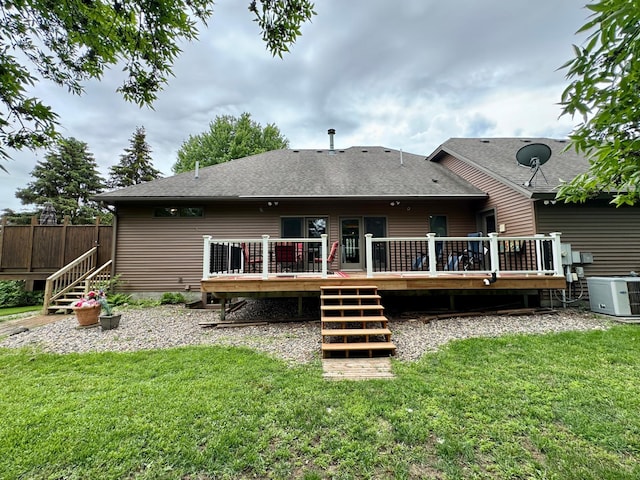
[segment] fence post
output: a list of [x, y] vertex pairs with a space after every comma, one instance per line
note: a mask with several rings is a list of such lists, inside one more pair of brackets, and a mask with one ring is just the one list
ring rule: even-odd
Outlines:
[[436, 233], [426, 233], [428, 244], [429, 276], [435, 276], [437, 271], [437, 264], [436, 245], [435, 241]]
[[562, 261], [560, 232], [552, 232], [549, 234], [552, 240], [553, 248], [553, 255], [555, 275], [558, 276], [564, 276]]
[[366, 278], [373, 278], [373, 249], [372, 245], [373, 245], [372, 239], [373, 235], [368, 232], [365, 236], [366, 258], [366, 273], [367, 271]]
[[269, 270], [269, 241], [270, 235], [262, 235], [262, 279], [267, 281]]
[[491, 271], [496, 272], [496, 276], [500, 270], [500, 263], [498, 243], [498, 234], [494, 232], [488, 234], [489, 239], [490, 255], [490, 263]]
[[204, 244], [203, 249], [203, 274], [202, 279], [205, 280], [209, 278], [210, 274], [210, 264], [211, 258], [210, 254], [211, 250], [211, 243], [212, 235], [203, 235]]
[[328, 267], [327, 263], [328, 251], [327, 245], [328, 239], [328, 234], [321, 234], [321, 247], [322, 269], [322, 279], [327, 278], [328, 274]]

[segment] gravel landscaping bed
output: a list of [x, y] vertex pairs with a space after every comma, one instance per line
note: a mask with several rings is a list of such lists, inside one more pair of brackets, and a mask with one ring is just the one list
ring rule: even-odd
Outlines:
[[[268, 300], [250, 300], [240, 309], [227, 315], [226, 320], [236, 322], [270, 322], [265, 325], [224, 328], [204, 328], [198, 323], [217, 321], [219, 316], [216, 310], [193, 310], [178, 306], [119, 309], [122, 316], [119, 328], [103, 332], [99, 327], [78, 329], [76, 317], [69, 316], [49, 324], [0, 340], [0, 347], [9, 348], [34, 347], [44, 352], [61, 353], [104, 351], [116, 351], [120, 352], [194, 345], [212, 345], [241, 346], [261, 351], [292, 362], [307, 362], [320, 356], [320, 316], [317, 301], [305, 300], [303, 312], [304, 321], [299, 321], [296, 299], [272, 299]], [[607, 329], [612, 321], [591, 313], [566, 309], [549, 314], [521, 315], [516, 316], [496, 315], [441, 319], [424, 322], [419, 318], [390, 320], [389, 325], [392, 332], [392, 340], [397, 346], [396, 359], [404, 361], [416, 360], [426, 352], [433, 351], [452, 340], [473, 337], [492, 337], [513, 333], [543, 333], [576, 330]]]

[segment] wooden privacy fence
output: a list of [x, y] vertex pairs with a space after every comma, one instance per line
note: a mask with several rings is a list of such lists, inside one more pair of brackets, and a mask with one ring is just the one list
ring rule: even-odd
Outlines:
[[111, 259], [112, 247], [112, 226], [101, 225], [97, 221], [95, 225], [70, 225], [68, 219], [58, 225], [39, 225], [34, 222], [30, 225], [5, 225], [7, 220], [3, 219], [0, 246], [0, 277], [13, 274], [28, 273], [51, 273], [58, 270], [92, 248], [97, 247], [97, 264], [102, 265]]

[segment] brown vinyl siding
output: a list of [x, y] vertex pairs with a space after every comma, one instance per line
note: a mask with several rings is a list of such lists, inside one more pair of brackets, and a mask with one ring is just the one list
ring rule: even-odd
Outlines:
[[203, 234], [217, 238], [260, 238], [264, 233], [273, 237], [280, 237], [281, 216], [308, 216], [328, 218], [329, 243], [339, 239], [340, 218], [370, 216], [387, 218], [387, 235], [392, 236], [424, 237], [428, 231], [428, 215], [447, 215], [449, 236], [463, 236], [475, 230], [475, 219], [469, 201], [444, 202], [403, 200], [399, 206], [391, 207], [390, 201], [339, 201], [327, 202], [289, 201], [283, 200], [276, 206], [268, 207], [267, 202], [225, 203], [206, 205], [203, 218], [153, 218], [153, 205], [132, 207], [120, 206], [118, 212], [116, 271], [121, 277], [123, 290], [131, 292], [162, 292], [191, 290], [199, 292], [202, 273]]
[[444, 166], [487, 193], [489, 197], [486, 202], [482, 203], [480, 210], [495, 209], [496, 215], [496, 226], [504, 223], [506, 230], [501, 234], [510, 236], [525, 235], [531, 235], [537, 233], [549, 233], [545, 231], [535, 231], [534, 212], [532, 201], [513, 189], [465, 162], [450, 155], [445, 155], [440, 162]]
[[585, 204], [562, 204], [548, 205], [538, 202], [537, 209], [537, 223], [540, 230], [561, 232], [561, 242], [571, 244], [572, 250], [576, 251], [592, 253], [594, 263], [582, 265], [586, 276], [613, 276], [628, 275], [631, 270], [640, 273], [640, 206], [631, 207], [625, 206], [617, 208], [604, 202], [593, 202]]

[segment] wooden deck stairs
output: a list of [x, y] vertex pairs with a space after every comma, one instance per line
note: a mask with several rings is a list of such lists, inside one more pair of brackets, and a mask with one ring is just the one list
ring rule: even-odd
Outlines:
[[381, 299], [376, 286], [322, 286], [321, 291], [321, 332], [322, 340], [321, 347], [323, 358], [338, 356], [348, 358], [352, 355], [387, 356], [395, 354], [396, 347], [391, 341], [391, 332], [388, 326], [388, 320], [384, 314], [384, 308], [381, 304]]
[[49, 306], [47, 306], [47, 312], [52, 314], [59, 313], [66, 314], [72, 312], [72, 304], [83, 297], [85, 292], [85, 282], [82, 282], [63, 294], [62, 296], [53, 300]]

